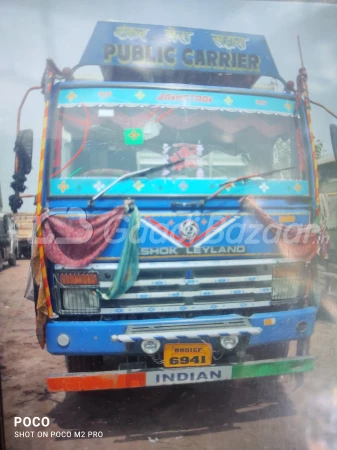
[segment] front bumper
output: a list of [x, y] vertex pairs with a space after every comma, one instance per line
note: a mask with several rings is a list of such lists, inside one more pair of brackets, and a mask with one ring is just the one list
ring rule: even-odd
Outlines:
[[[102, 355], [125, 354], [130, 353], [130, 343], [147, 338], [157, 338], [161, 341], [183, 341], [187, 339], [202, 339], [217, 340], [220, 335], [233, 333], [233, 329], [217, 329], [217, 333], [210, 331], [215, 329], [216, 324], [223, 322], [234, 322], [238, 320], [245, 320], [249, 322], [249, 326], [237, 327], [234, 331], [239, 334], [246, 334], [250, 335], [249, 346], [254, 346], [277, 342], [305, 339], [311, 336], [314, 330], [317, 308], [312, 307], [302, 309], [278, 312], [260, 313], [254, 314], [248, 318], [234, 314], [230, 315], [207, 317], [200, 317], [192, 319], [171, 319], [127, 321], [48, 321], [46, 329], [47, 350], [52, 354], [65, 355]], [[141, 328], [148, 328], [149, 332], [130, 335], [127, 331], [130, 327]], [[58, 345], [57, 338], [64, 333], [69, 339], [69, 344], [65, 346]], [[202, 328], [198, 333], [190, 334], [181, 330], [190, 327], [194, 329], [202, 323]], [[298, 330], [298, 324], [302, 322], [306, 322], [306, 327], [304, 331]], [[175, 333], [164, 332], [167, 327], [175, 329]], [[134, 346], [133, 350], [140, 354], [139, 346]]]
[[190, 368], [168, 369], [157, 369], [118, 371], [106, 372], [78, 373], [55, 375], [51, 375], [47, 380], [47, 384], [49, 391], [53, 392], [86, 391], [110, 389], [119, 389], [168, 385], [185, 384], [251, 378], [280, 375], [283, 374], [294, 374], [312, 371], [314, 367], [314, 361], [312, 357], [298, 357], [294, 358], [249, 362], [238, 364], [217, 365], [206, 367]]

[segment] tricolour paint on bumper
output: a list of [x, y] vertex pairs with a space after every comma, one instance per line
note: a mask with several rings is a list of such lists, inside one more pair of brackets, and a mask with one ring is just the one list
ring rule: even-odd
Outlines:
[[82, 373], [76, 373], [57, 375], [52, 375], [47, 378], [47, 384], [49, 391], [53, 392], [64, 391], [62, 392], [133, 388], [155, 386], [183, 384], [197, 383], [219, 381], [280, 375], [285, 374], [293, 374], [312, 371], [314, 367], [314, 359], [311, 357], [297, 357], [284, 359], [259, 361], [228, 365], [218, 365], [207, 367], [171, 369], [156, 369], [104, 372]]

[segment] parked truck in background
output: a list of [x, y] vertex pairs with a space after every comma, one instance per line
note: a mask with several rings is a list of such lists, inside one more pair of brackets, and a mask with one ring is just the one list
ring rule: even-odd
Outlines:
[[13, 218], [11, 214], [7, 214], [2, 212], [2, 205], [1, 183], [0, 185], [0, 272], [3, 268], [3, 264], [7, 262], [11, 266], [15, 266], [18, 252], [18, 243], [16, 227]]
[[[47, 350], [52, 354], [65, 356], [69, 373], [48, 376], [47, 384], [51, 391], [68, 391], [135, 387], [202, 382], [304, 372], [313, 369], [313, 359], [309, 352], [309, 342], [315, 326], [317, 306], [311, 282], [314, 252], [292, 255], [281, 247], [263, 220], [269, 221], [276, 230], [301, 224], [302, 229], [314, 223], [319, 211], [317, 166], [312, 136], [305, 71], [301, 69], [297, 92], [292, 82], [285, 82], [279, 74], [264, 37], [237, 33], [162, 26], [99, 22], [78, 65], [61, 71], [48, 60], [42, 88], [46, 99], [37, 200], [37, 215], [41, 234], [42, 214], [53, 215], [49, 226], [62, 229], [79, 209], [87, 220], [99, 221], [107, 213], [125, 207], [125, 212], [114, 237], [94, 259], [81, 267], [62, 262], [62, 251], [45, 254], [47, 246], [40, 240], [39, 253], [48, 317], [45, 325]], [[137, 208], [138, 254], [127, 263], [130, 217]], [[117, 293], [114, 289], [122, 264], [129, 264], [122, 282], [129, 283], [134, 264], [140, 271], [126, 291]], [[278, 92], [253, 88], [260, 77], [276, 78], [283, 88]], [[95, 82], [76, 78], [82, 69], [98, 65], [101, 75]], [[287, 356], [290, 341], [296, 342], [296, 355]], [[81, 245], [85, 262], [91, 243], [87, 242]], [[17, 148], [17, 159], [26, 154], [24, 146]], [[254, 210], [244, 207], [247, 197]]]
[[14, 214], [14, 220], [17, 227], [18, 239], [18, 257], [22, 258], [31, 259], [31, 247], [32, 233], [33, 221], [34, 213], [20, 213], [22, 212]]

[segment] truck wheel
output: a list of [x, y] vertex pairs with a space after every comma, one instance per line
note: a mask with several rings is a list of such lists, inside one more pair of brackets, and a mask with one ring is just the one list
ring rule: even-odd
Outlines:
[[12, 258], [9, 258], [8, 261], [9, 266], [16, 266], [17, 259], [16, 252], [15, 252]]
[[68, 373], [81, 372], [91, 372], [97, 370], [99, 370], [103, 363], [103, 356], [66, 356], [66, 364]]
[[2, 271], [3, 267], [3, 259], [1, 249], [0, 250], [0, 271]]
[[24, 247], [22, 250], [22, 252], [23, 258], [27, 259], [31, 259], [31, 248], [29, 247]]
[[289, 348], [289, 342], [281, 342], [277, 343], [268, 344], [252, 348], [252, 353], [255, 360], [262, 360], [271, 359], [286, 358], [288, 354]]
[[[289, 347], [289, 342], [280, 342], [255, 347], [253, 347], [251, 352], [249, 353], [253, 355], [254, 360], [264, 360], [284, 358], [288, 357]], [[275, 385], [273, 388], [274, 383], [278, 383], [281, 379], [281, 375], [275, 375], [273, 376], [269, 376], [247, 379], [248, 383], [251, 388], [257, 390], [257, 392], [265, 391], [269, 389], [270, 392], [275, 392]]]

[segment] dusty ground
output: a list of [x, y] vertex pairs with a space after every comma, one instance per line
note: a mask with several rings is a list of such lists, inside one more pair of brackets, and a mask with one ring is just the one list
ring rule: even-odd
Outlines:
[[[269, 381], [208, 384], [192, 386], [74, 394], [48, 393], [45, 386], [45, 378], [48, 373], [62, 372], [64, 368], [64, 358], [52, 356], [39, 348], [35, 337], [33, 304], [23, 298], [28, 265], [28, 261], [19, 261], [17, 267], [5, 269], [0, 275], [0, 363], [2, 367], [2, 379], [7, 449], [61, 450], [76, 449], [171, 449], [230, 449], [235, 450], [256, 449], [309, 450], [337, 449], [337, 326], [329, 318], [318, 320], [310, 352], [316, 356], [316, 371], [306, 375], [304, 384], [298, 388], [294, 379], [286, 376], [282, 381]], [[50, 417], [50, 427], [14, 427], [14, 416], [26, 417]], [[15, 437], [15, 431], [35, 432], [34, 437]], [[72, 436], [68, 438], [51, 437], [51, 432], [69, 432]], [[100, 438], [88, 437], [89, 432], [100, 432], [104, 436]], [[37, 437], [37, 433], [42, 430], [48, 432], [48, 437]], [[85, 438], [74, 438], [74, 431], [81, 431]], [[334, 306], [331, 302], [332, 314]]]

